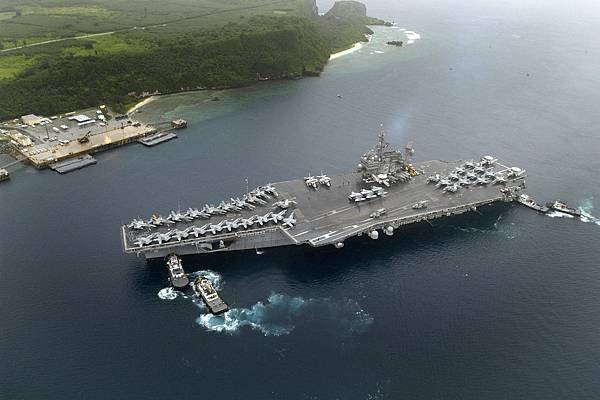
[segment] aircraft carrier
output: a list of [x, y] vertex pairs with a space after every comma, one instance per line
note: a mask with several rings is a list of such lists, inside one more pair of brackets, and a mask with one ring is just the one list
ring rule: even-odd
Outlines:
[[285, 245], [334, 246], [340, 249], [349, 237], [365, 235], [376, 240], [381, 234], [392, 235], [404, 225], [463, 213], [491, 203], [518, 201], [525, 186], [526, 171], [520, 168], [506, 165], [489, 155], [482, 156], [479, 160], [412, 162], [413, 149], [411, 143], [402, 150], [394, 149], [386, 140], [382, 130], [375, 146], [362, 155], [356, 171], [331, 177], [324, 174], [260, 186], [243, 195], [222, 202], [170, 213], [165, 216], [153, 215], [147, 219], [135, 219], [121, 228], [122, 244], [125, 252], [143, 255], [148, 259], [162, 257], [172, 253], [179, 255], [208, 253], [239, 250], [252, 250]]

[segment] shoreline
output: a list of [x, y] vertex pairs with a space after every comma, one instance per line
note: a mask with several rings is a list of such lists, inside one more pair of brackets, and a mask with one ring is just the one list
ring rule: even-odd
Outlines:
[[127, 110], [126, 114], [130, 114], [135, 112], [140, 108], [149, 103], [155, 100], [157, 96], [153, 96], [155, 95], [148, 97], [141, 101], [137, 103], [132, 107], [128, 110]]
[[[127, 111], [127, 114], [135, 113], [139, 109], [162, 96], [168, 95], [210, 90], [227, 90], [246, 87], [246, 84], [241, 86], [236, 86], [217, 88], [200, 88], [189, 90], [179, 90], [167, 93], [156, 94], [146, 98], [136, 104]], [[331, 54], [327, 62], [334, 60], [357, 51], [364, 46], [365, 42], [361, 41], [355, 43], [348, 49]], [[283, 80], [283, 78], [279, 78], [275, 79], [271, 79], [268, 81], [274, 81]], [[372, 35], [367, 35], [367, 44], [370, 40]], [[261, 81], [258, 81], [249, 86], [253, 86]], [[301, 77], [304, 78], [309, 75], [306, 75]]]
[[358, 42], [348, 49], [338, 52], [331, 54], [328, 60], [329, 61], [334, 60], [338, 58], [352, 53], [362, 48], [364, 44], [364, 42]]

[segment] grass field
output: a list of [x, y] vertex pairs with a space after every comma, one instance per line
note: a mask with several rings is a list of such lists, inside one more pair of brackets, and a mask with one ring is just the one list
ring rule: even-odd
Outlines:
[[12, 79], [18, 74], [23, 71], [27, 68], [35, 64], [36, 60], [32, 57], [28, 57], [21, 55], [12, 55], [0, 57], [0, 81]]

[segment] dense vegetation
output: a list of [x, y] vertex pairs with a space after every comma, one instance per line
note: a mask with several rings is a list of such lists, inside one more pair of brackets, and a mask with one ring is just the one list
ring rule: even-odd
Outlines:
[[[349, 47], [353, 43], [365, 39], [365, 33], [371, 32], [365, 25], [366, 11], [361, 3], [339, 6], [320, 18], [312, 0], [283, 0], [277, 2], [277, 9], [271, 1], [268, 16], [255, 11], [227, 18], [220, 15], [218, 20], [203, 25], [179, 26], [175, 30], [145, 29], [128, 30], [110, 35], [70, 40], [12, 51], [0, 56], [0, 120], [31, 113], [50, 115], [105, 103], [121, 111], [145, 95], [203, 88], [217, 88], [249, 85], [260, 79], [273, 79], [318, 74], [326, 63], [331, 52]], [[237, 0], [237, 3], [257, 3], [253, 0]]]

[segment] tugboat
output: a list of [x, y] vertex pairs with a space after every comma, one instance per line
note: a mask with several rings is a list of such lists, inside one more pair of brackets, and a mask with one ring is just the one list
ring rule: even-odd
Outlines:
[[196, 294], [201, 297], [209, 309], [210, 313], [217, 315], [228, 311], [228, 307], [226, 303], [221, 299], [216, 291], [210, 282], [207, 278], [203, 276], [199, 276], [193, 283], [193, 288]]
[[189, 280], [182, 266], [181, 261], [177, 255], [172, 253], [167, 256], [166, 261], [167, 268], [170, 276], [170, 280], [173, 287], [177, 289], [182, 289], [189, 285]]
[[517, 199], [518, 202], [532, 209], [542, 213], [546, 213], [549, 211], [549, 207], [539, 204], [534, 200], [526, 194], [521, 194]]
[[10, 179], [10, 176], [7, 170], [3, 169], [0, 169], [0, 181], [2, 181]]
[[580, 217], [582, 212], [578, 210], [570, 207], [565, 203], [559, 200], [557, 200], [553, 202], [549, 202], [546, 204], [549, 209], [557, 211], [571, 215], [576, 217]]

